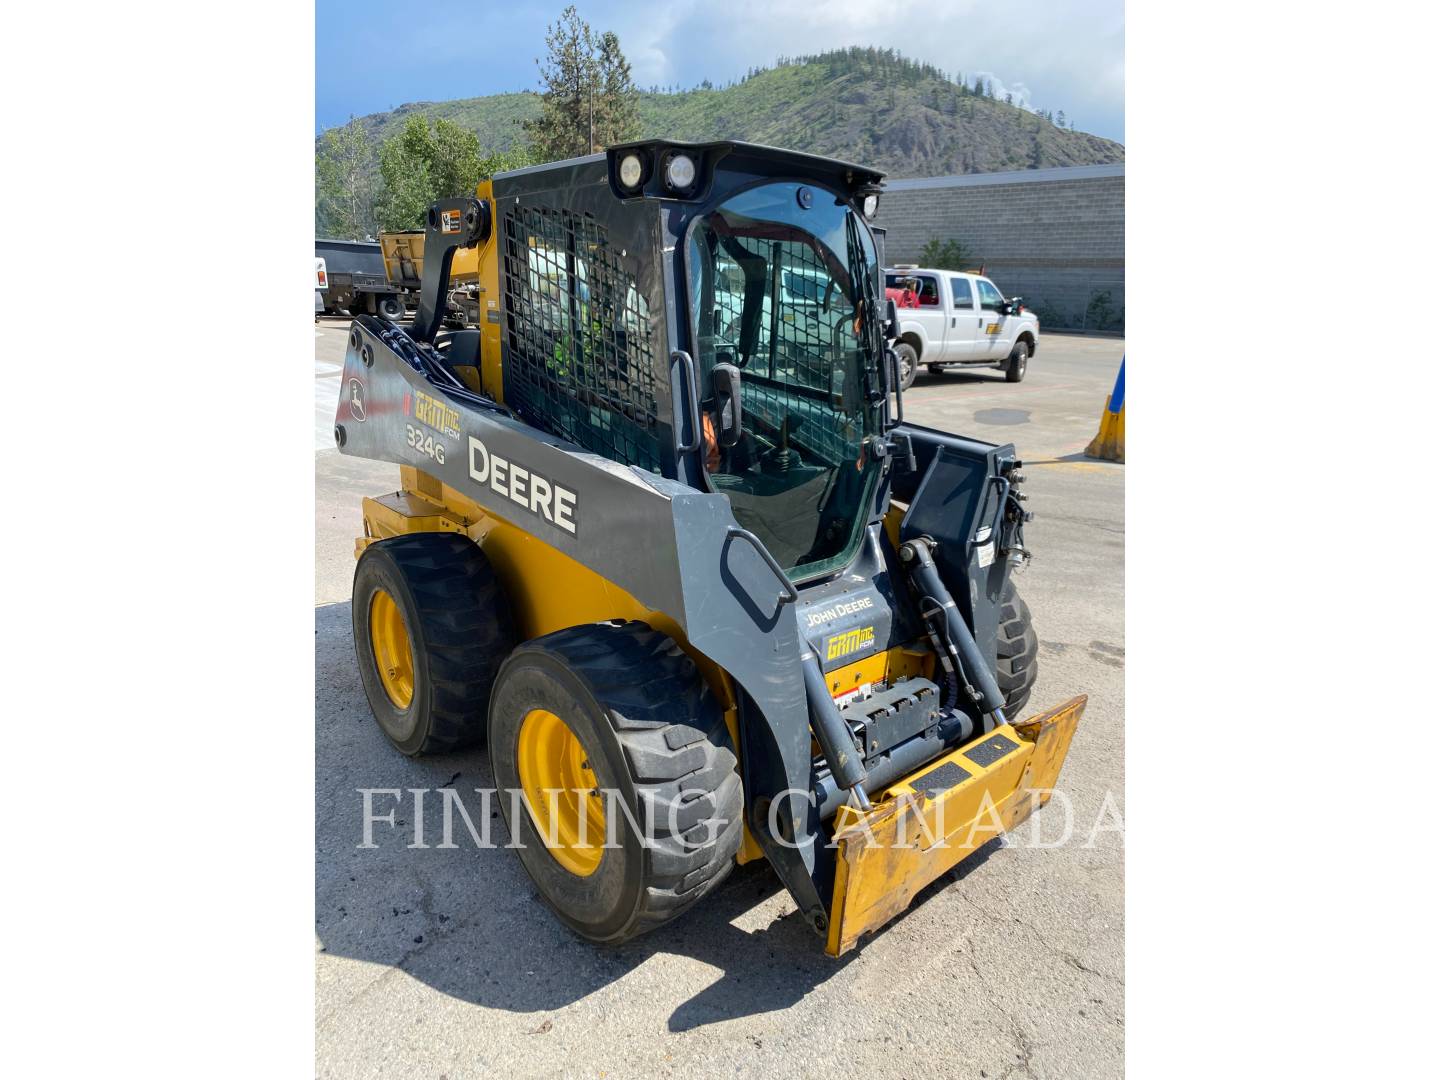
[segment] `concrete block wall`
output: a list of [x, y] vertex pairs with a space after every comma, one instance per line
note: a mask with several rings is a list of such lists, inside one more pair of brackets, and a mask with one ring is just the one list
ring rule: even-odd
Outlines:
[[1124, 291], [1124, 165], [1106, 165], [889, 181], [875, 223], [886, 229], [886, 257], [888, 264], [921, 262], [921, 250], [930, 239], [960, 241], [1005, 295], [1021, 295], [1040, 315], [1043, 326], [1083, 328], [1123, 329]]

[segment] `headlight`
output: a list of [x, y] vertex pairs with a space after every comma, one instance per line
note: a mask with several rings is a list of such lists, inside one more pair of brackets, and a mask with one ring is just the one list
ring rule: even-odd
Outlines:
[[863, 215], [868, 219], [873, 219], [877, 213], [878, 207], [878, 194], [870, 194], [864, 198], [862, 206]]
[[619, 177], [622, 185], [627, 188], [636, 188], [640, 183], [643, 176], [643, 165], [639, 156], [635, 154], [628, 154], [622, 159], [619, 169]]
[[672, 190], [685, 191], [693, 186], [696, 176], [696, 168], [694, 160], [685, 154], [675, 154], [669, 158], [665, 168], [665, 179], [667, 184]]

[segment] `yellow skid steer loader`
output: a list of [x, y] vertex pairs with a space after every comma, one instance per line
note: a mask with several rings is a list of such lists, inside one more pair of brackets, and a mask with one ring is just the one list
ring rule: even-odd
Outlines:
[[[400, 464], [401, 490], [365, 500], [353, 596], [354, 637], [363, 685], [381, 730], [411, 756], [486, 742], [507, 822], [526, 870], [560, 918], [592, 942], [619, 942], [675, 917], [714, 888], [736, 863], [765, 857], [833, 956], [903, 911], [917, 891], [1045, 803], [1054, 787], [1086, 699], [1020, 720], [1036, 675], [1037, 636], [1010, 573], [1027, 559], [1021, 469], [1014, 450], [905, 422], [874, 234], [882, 174], [854, 164], [744, 143], [641, 141], [602, 154], [498, 175], [470, 197], [436, 203], [427, 220], [419, 311], [408, 326], [362, 315], [351, 327], [334, 434], [341, 452]], [[480, 328], [441, 332], [456, 251], [475, 253]]]

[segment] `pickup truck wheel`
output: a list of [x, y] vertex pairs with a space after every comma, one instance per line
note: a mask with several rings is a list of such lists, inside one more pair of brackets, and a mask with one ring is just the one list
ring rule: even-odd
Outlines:
[[894, 348], [898, 359], [900, 372], [900, 386], [902, 390], [910, 388], [915, 379], [918, 365], [918, 357], [913, 347], [905, 342], [898, 342]]
[[403, 319], [405, 314], [405, 306], [399, 297], [394, 295], [387, 295], [382, 297], [377, 297], [378, 313], [393, 323]]
[[1017, 341], [1010, 355], [1005, 371], [1006, 382], [1017, 383], [1024, 379], [1029, 357], [1029, 349], [1025, 341]]

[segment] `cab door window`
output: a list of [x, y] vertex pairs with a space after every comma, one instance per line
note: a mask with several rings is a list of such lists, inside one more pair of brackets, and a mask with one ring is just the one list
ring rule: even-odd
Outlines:
[[997, 311], [1004, 300], [998, 289], [989, 281], [983, 278], [977, 280], [982, 311]]
[[950, 283], [954, 308], [958, 310], [974, 311], [974, 303], [969, 280], [965, 278], [951, 278]]

